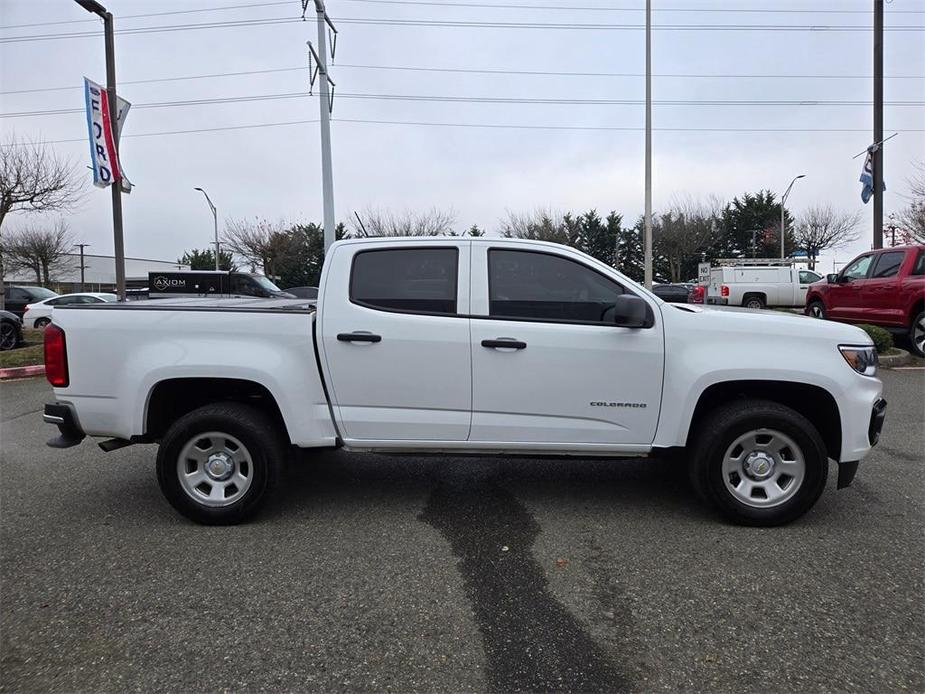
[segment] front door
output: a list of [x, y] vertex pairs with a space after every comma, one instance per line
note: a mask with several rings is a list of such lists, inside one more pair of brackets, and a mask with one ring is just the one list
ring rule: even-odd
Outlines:
[[859, 319], [862, 313], [862, 290], [867, 279], [874, 256], [870, 253], [856, 259], [843, 269], [836, 284], [832, 285], [829, 294], [830, 302], [828, 316], [834, 319], [852, 320]]
[[338, 270], [331, 272], [323, 291], [318, 330], [322, 340], [324, 369], [342, 436], [355, 441], [466, 441], [471, 417], [471, 372], [468, 309], [468, 243], [437, 245], [432, 243], [363, 250], [363, 244], [339, 245], [331, 261]]
[[504, 442], [546, 445], [552, 444], [649, 445], [654, 438], [661, 396], [664, 352], [663, 332], [658, 311], [653, 309], [653, 326], [642, 329], [619, 328], [613, 324], [612, 307], [616, 297], [627, 291], [616, 278], [588, 263], [580, 253], [524, 251], [511, 244], [473, 243], [472, 302], [473, 415], [470, 442]]
[[885, 251], [878, 254], [867, 280], [863, 282], [861, 297], [861, 319], [875, 323], [888, 323], [898, 325], [904, 325], [904, 308], [897, 299], [900, 289], [898, 273], [906, 256], [906, 251]]

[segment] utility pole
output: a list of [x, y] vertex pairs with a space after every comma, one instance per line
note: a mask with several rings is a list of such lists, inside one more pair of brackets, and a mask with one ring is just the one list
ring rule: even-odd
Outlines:
[[220, 244], [218, 236], [217, 209], [204, 189], [200, 187], [196, 187], [193, 189], [202, 192], [213, 214], [214, 226], [215, 266], [216, 271], [220, 270], [219, 260], [220, 254]]
[[73, 245], [80, 249], [80, 292], [83, 292], [85, 289], [85, 271], [86, 267], [84, 263], [84, 248], [90, 246], [90, 244], [84, 243], [79, 243]]
[[796, 180], [805, 177], [805, 174], [800, 174], [792, 180], [781, 198], [781, 208], [780, 243], [781, 259], [785, 259], [785, 203]]
[[883, 107], [883, 32], [884, 0], [874, 0], [874, 45], [873, 68], [874, 75], [873, 96], [874, 103], [873, 124], [873, 134], [874, 150], [872, 154], [873, 184], [873, 248], [878, 249], [883, 247]]
[[646, 0], [645, 69], [646, 73], [645, 98], [645, 202], [644, 225], [644, 280], [646, 288], [651, 290], [653, 282], [652, 220], [652, 134], [651, 111], [652, 107], [651, 96], [651, 0]]
[[[324, 249], [326, 253], [335, 240], [335, 220], [333, 190], [333, 179], [330, 124], [330, 118], [333, 104], [331, 88], [336, 86], [329, 74], [327, 59], [327, 29], [332, 31], [331, 57], [333, 61], [336, 48], [337, 30], [326, 13], [323, 0], [314, 0], [316, 15], [318, 51], [308, 41], [309, 49], [317, 64], [316, 71], [310, 75], [310, 86], [314, 84], [315, 77], [320, 76], [320, 96], [319, 100], [322, 167], [323, 218]], [[308, 0], [302, 0], [303, 8], [303, 20]]]
[[[116, 86], [113, 15], [95, 0], [75, 0], [78, 4], [86, 10], [101, 17], [104, 22], [108, 106], [117, 152], [119, 147], [118, 108]], [[123, 189], [121, 167], [119, 167], [118, 176], [113, 172], [114, 177], [111, 186], [113, 219], [116, 292], [119, 301], [125, 301], [125, 263], [122, 206], [121, 194]]]

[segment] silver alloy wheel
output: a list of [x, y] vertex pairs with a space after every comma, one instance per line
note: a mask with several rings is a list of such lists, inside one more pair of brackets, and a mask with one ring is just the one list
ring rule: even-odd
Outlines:
[[925, 353], [925, 314], [922, 314], [916, 323], [913, 330], [913, 343], [916, 349], [921, 353]]
[[0, 350], [7, 350], [12, 349], [16, 346], [17, 340], [17, 331], [13, 324], [8, 322], [0, 323]]
[[177, 474], [184, 492], [198, 503], [210, 507], [223, 507], [235, 503], [247, 492], [251, 485], [254, 473], [253, 461], [246, 447], [236, 438], [224, 432], [211, 431], [196, 435], [185, 444], [177, 460]]
[[51, 321], [47, 318], [40, 318], [35, 321], [34, 326], [37, 329], [41, 329], [47, 326]]
[[802, 451], [792, 439], [777, 430], [756, 429], [739, 436], [727, 449], [723, 462], [723, 480], [727, 489], [737, 501], [754, 508], [769, 508], [781, 505], [791, 499], [799, 490], [805, 477], [806, 469], [805, 459]]
[[822, 307], [818, 303], [814, 303], [810, 308], [809, 312], [811, 317], [818, 318], [824, 318]]
[[753, 309], [761, 309], [762, 305], [760, 301], [755, 299], [751, 299], [746, 304], [746, 308]]

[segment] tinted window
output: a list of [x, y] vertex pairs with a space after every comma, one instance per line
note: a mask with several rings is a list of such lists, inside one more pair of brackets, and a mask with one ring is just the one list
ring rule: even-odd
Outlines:
[[919, 251], [915, 264], [910, 274], [913, 275], [920, 276], [925, 275], [925, 251]]
[[41, 287], [33, 287], [25, 290], [25, 291], [31, 301], [38, 301], [57, 296], [56, 293], [48, 289]]
[[7, 301], [14, 302], [18, 303], [28, 301], [27, 294], [21, 289], [14, 287], [12, 287], [7, 290]]
[[844, 269], [843, 276], [853, 280], [866, 278], [873, 256], [869, 255], [859, 258]]
[[586, 322], [609, 322], [606, 314], [623, 291], [621, 286], [582, 264], [560, 256], [542, 253], [496, 249], [489, 251], [489, 316], [543, 320], [562, 320]]
[[897, 275], [900, 267], [905, 257], [905, 251], [899, 251], [895, 252], [885, 252], [880, 254], [871, 276], [873, 278], [889, 278]]
[[811, 271], [805, 270], [801, 270], [799, 274], [799, 278], [800, 284], [810, 284], [818, 281], [822, 279], [821, 275]]
[[380, 309], [428, 313], [456, 314], [456, 302], [458, 253], [455, 248], [406, 248], [369, 251], [361, 251], [354, 257], [350, 288], [350, 297], [352, 301]]

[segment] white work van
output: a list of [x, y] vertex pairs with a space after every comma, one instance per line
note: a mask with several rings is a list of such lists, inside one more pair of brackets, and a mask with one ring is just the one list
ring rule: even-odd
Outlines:
[[809, 285], [823, 279], [822, 275], [813, 271], [782, 264], [725, 264], [711, 269], [710, 280], [705, 303], [739, 306], [755, 309], [770, 307], [804, 307]]

